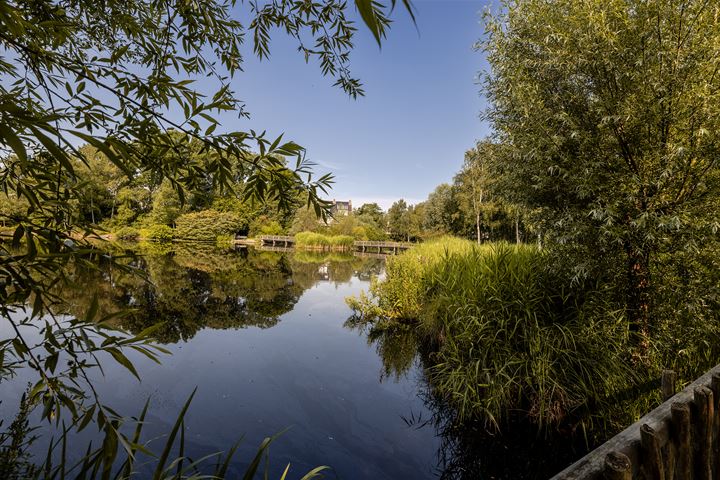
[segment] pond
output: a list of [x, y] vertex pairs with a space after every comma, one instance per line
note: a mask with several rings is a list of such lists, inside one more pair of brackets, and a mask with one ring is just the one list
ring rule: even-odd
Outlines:
[[[139, 355], [131, 357], [140, 375], [140, 382], [113, 361], [104, 362], [105, 374], [94, 379], [103, 401], [125, 415], [138, 415], [148, 397], [152, 402], [145, 437], [169, 432], [180, 409], [194, 389], [198, 388], [185, 422], [186, 453], [193, 458], [226, 449], [242, 438], [234, 468], [239, 470], [250, 460], [264, 437], [285, 431], [271, 447], [271, 478], [279, 478], [286, 464], [290, 462], [292, 479], [319, 465], [330, 465], [338, 478], [363, 479], [433, 478], [437, 475], [439, 440], [433, 427], [422, 422], [432, 416], [420, 393], [423, 389], [423, 375], [412, 351], [403, 372], [388, 372], [377, 350], [378, 346], [347, 322], [351, 312], [343, 300], [368, 288], [370, 276], [383, 273], [383, 259], [357, 258], [350, 255], [248, 251], [218, 251], [208, 247], [173, 246], [164, 250], [150, 245], [131, 261], [147, 275], [146, 281], [121, 271], [71, 271], [74, 286], [61, 291], [67, 314], [82, 316], [96, 295], [103, 315], [131, 306], [134, 314], [117, 322], [120, 328], [136, 333], [153, 324], [163, 322], [158, 336], [171, 355], [163, 356], [161, 366]], [[0, 414], [9, 421], [28, 380], [21, 374], [0, 389]], [[73, 437], [72, 454], [81, 455], [92, 434], [86, 433]]]
[[[160, 438], [154, 446], [159, 450], [186, 400], [197, 389], [185, 421], [185, 454], [194, 459], [228, 449], [242, 438], [230, 472], [242, 473], [265, 437], [283, 432], [270, 448], [270, 478], [280, 478], [287, 464], [291, 464], [289, 478], [298, 478], [316, 466], [327, 465], [333, 470], [326, 478], [356, 479], [495, 478], [548, 478], [588, 450], [580, 435], [539, 436], [531, 426], [514, 425], [502, 434], [489, 434], [482, 423], [457, 425], [452, 409], [434, 396], [425, 374], [429, 354], [418, 347], [411, 328], [366, 329], [347, 306], [344, 299], [368, 289], [371, 277], [384, 275], [385, 259], [344, 254], [231, 249], [185, 244], [161, 245], [140, 243], [115, 252], [144, 275], [131, 274], [122, 269], [72, 269], [67, 272], [72, 283], [57, 292], [66, 304], [57, 313], [81, 318], [97, 298], [100, 316], [131, 309], [131, 315], [113, 320], [118, 329], [135, 334], [160, 323], [156, 336], [170, 354], [162, 356], [160, 365], [139, 354], [128, 353], [142, 380], [135, 379], [126, 369], [109, 359], [103, 362], [104, 375], [93, 369], [93, 381], [103, 402], [126, 416], [138, 415], [149, 397], [151, 406], [143, 430], [143, 439]], [[0, 382], [0, 419], [8, 426], [17, 411], [19, 399], [34, 378], [21, 370], [14, 378]], [[98, 442], [97, 433], [90, 428], [72, 435], [67, 456], [80, 459], [90, 441]], [[53, 431], [35, 418], [40, 439], [33, 445], [33, 454], [43, 455]], [[8, 321], [0, 325], [1, 338], [13, 337]], [[28, 329], [24, 335], [38, 337], [37, 330]], [[140, 479], [150, 471], [140, 466]]]

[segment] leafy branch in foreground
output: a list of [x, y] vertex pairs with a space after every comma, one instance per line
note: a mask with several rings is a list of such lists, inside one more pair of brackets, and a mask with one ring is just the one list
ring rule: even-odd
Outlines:
[[[89, 0], [68, 2], [0, 0], [0, 194], [19, 205], [8, 218], [14, 230], [0, 232], [0, 316], [10, 322], [11, 335], [0, 341], [0, 376], [11, 375], [15, 368], [30, 368], [38, 377], [27, 401], [43, 408], [42, 416], [59, 423], [63, 409], [70, 413], [72, 427], [82, 429], [94, 421], [107, 436], [103, 452], [113, 451], [112, 442], [120, 442], [128, 453], [132, 449], [118, 432], [122, 417], [101, 402], [88, 375], [89, 368], [100, 367], [105, 353], [138, 376], [125, 351], [134, 350], [155, 360], [160, 348], [152, 344], [151, 331], [131, 337], [113, 332], [107, 322], [97, 320], [92, 307], [84, 319], [67, 320], [54, 316], [53, 307], [61, 300], [52, 295], [52, 288], [66, 281], [65, 267], [78, 263], [91, 268], [104, 262], [133, 271], [96, 245], [98, 226], [77, 214], [77, 205], [86, 191], [77, 166], [89, 166], [88, 150], [101, 152], [128, 178], [144, 174], [168, 181], [182, 202], [187, 194], [208, 187], [238, 195], [247, 200], [270, 200], [284, 209], [303, 192], [308, 204], [319, 216], [327, 215], [328, 205], [320, 199], [332, 181], [328, 174], [313, 181], [311, 166], [301, 145], [255, 132], [223, 129], [217, 115], [228, 111], [247, 118], [247, 110], [231, 88], [231, 79], [242, 70], [245, 34], [252, 31], [254, 52], [262, 58], [269, 56], [270, 27], [279, 29], [296, 39], [307, 60], [318, 58], [323, 75], [332, 77], [349, 96], [363, 95], [360, 82], [350, 75], [349, 60], [355, 29], [344, 0], [305, 2], [287, 0], [236, 5], [235, 1], [115, 0], [100, 3]], [[389, 23], [387, 7], [371, 0], [356, 0], [363, 19], [379, 43]], [[187, 154], [191, 143], [202, 162]], [[115, 458], [102, 456], [105, 467]], [[77, 148], [81, 142], [93, 149]]]
[[[158, 453], [154, 452], [151, 443], [158, 438], [142, 441], [143, 428], [147, 423], [146, 417], [150, 404], [148, 399], [137, 419], [118, 418], [104, 425], [102, 441], [98, 447], [88, 444], [85, 454], [77, 460], [70, 460], [68, 456], [71, 429], [63, 425], [58, 438], [50, 440], [44, 461], [38, 465], [29, 462], [27, 450], [35, 439], [26, 437], [33, 430], [28, 428], [28, 413], [31, 409], [29, 399], [23, 395], [20, 409], [9, 434], [0, 435], [0, 474], [7, 479], [50, 479], [54, 478], [127, 480], [136, 477], [141, 470], [154, 480], [211, 478], [216, 479], [229, 478], [231, 462], [239, 446], [239, 441], [225, 453], [220, 452], [195, 459], [185, 455], [185, 417], [195, 394], [194, 390], [182, 407], [171, 430], [167, 434]], [[283, 432], [263, 440], [244, 471], [243, 478], [251, 480], [260, 472], [268, 479], [269, 447]], [[307, 472], [299, 480], [309, 480], [322, 477], [321, 473], [329, 468], [322, 465]], [[121, 430], [128, 430], [133, 423], [132, 437], [128, 438]], [[280, 479], [285, 480], [291, 467], [288, 463]], [[171, 455], [176, 449], [179, 453], [175, 458]], [[148, 458], [140, 462], [141, 456]]]

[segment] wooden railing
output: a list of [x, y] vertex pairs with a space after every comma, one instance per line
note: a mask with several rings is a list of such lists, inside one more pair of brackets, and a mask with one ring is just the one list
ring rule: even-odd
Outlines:
[[[406, 242], [384, 241], [355, 241], [353, 244], [353, 249], [362, 252], [375, 251], [376, 253], [389, 252], [395, 253], [410, 248], [413, 244]], [[285, 247], [296, 244], [293, 236], [275, 235], [262, 235], [257, 237], [261, 245], [265, 246], [269, 245], [274, 246], [281, 245]]]
[[663, 376], [663, 395], [667, 400], [635, 423], [554, 477], [553, 480], [600, 479], [615, 479], [708, 480], [720, 478], [720, 365], [712, 369], [674, 396], [674, 374], [666, 371]]
[[361, 247], [371, 248], [393, 248], [406, 249], [413, 245], [405, 242], [381, 241], [355, 241], [353, 245], [357, 248], [363, 248]]
[[286, 243], [286, 244], [295, 242], [294, 236], [270, 235], [262, 235], [257, 238], [263, 243]]

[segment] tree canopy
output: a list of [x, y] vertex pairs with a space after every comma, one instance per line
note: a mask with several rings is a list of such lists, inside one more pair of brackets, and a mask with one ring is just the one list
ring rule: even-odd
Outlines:
[[583, 250], [576, 258], [580, 276], [616, 274], [615, 283], [624, 284], [628, 318], [645, 340], [653, 328], [652, 302], [653, 278], [660, 264], [680, 252], [701, 249], [717, 240], [718, 159], [720, 108], [720, 49], [720, 28], [717, 22], [720, 6], [711, 1], [556, 1], [526, 0], [507, 3], [501, 15], [487, 18], [486, 38], [479, 44], [486, 52], [490, 67], [482, 83], [490, 104], [484, 117], [492, 123], [496, 141], [503, 145], [502, 169], [508, 188], [503, 189], [506, 199], [539, 213], [544, 232], [555, 242]]

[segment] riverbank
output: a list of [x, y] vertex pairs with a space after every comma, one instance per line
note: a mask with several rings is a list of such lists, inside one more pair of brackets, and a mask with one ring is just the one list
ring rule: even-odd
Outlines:
[[[679, 338], [670, 332], [655, 339], [652, 356], [640, 357], [628, 324], [609, 291], [589, 280], [577, 281], [570, 271], [564, 271], [549, 253], [528, 245], [492, 244], [479, 246], [464, 240], [445, 238], [418, 246], [388, 261], [386, 278], [373, 280], [367, 292], [346, 300], [360, 322], [367, 324], [371, 336], [399, 327], [412, 330], [426, 355], [428, 379], [433, 393], [453, 407], [456, 423], [507, 434], [519, 423], [530, 425], [545, 437], [583, 438], [588, 448], [597, 445], [660, 403], [658, 383], [662, 369], [680, 360], [675, 352], [686, 351], [682, 378], [693, 378], [694, 371], [702, 371], [707, 353], [691, 338]], [[708, 338], [717, 338], [711, 325], [699, 323], [694, 327]]]

